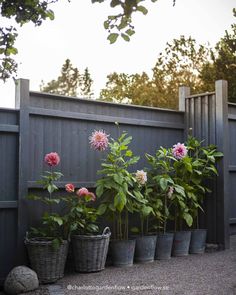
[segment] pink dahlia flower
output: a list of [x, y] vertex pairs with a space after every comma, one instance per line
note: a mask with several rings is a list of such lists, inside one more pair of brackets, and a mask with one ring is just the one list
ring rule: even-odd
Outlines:
[[181, 159], [185, 157], [186, 156], [188, 151], [184, 144], [178, 143], [174, 145], [172, 151], [173, 156], [177, 159]]
[[147, 173], [142, 170], [137, 170], [136, 175], [135, 173], [135, 177], [138, 183], [142, 185], [144, 185], [147, 181]]
[[91, 198], [91, 201], [95, 201], [96, 199], [96, 197], [94, 193], [93, 192], [89, 192], [88, 194]]
[[171, 198], [174, 192], [174, 187], [172, 186], [170, 186], [167, 193], [168, 198]]
[[96, 150], [100, 151], [104, 151], [108, 146], [108, 139], [109, 135], [108, 135], [103, 131], [101, 130], [97, 131], [95, 130], [89, 138], [91, 147]]
[[83, 187], [81, 188], [80, 189], [76, 191], [76, 194], [80, 197], [84, 196], [89, 194], [89, 192], [87, 188]]
[[52, 166], [57, 166], [59, 164], [60, 160], [60, 159], [59, 155], [55, 152], [51, 152], [51, 153], [45, 155], [45, 156], [44, 160], [47, 165]]
[[73, 184], [66, 184], [65, 187], [66, 191], [70, 193], [71, 193], [75, 191], [75, 188]]

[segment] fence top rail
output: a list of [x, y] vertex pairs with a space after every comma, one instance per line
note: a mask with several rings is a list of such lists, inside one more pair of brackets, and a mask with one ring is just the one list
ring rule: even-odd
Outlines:
[[185, 97], [188, 98], [195, 98], [207, 96], [216, 94], [214, 93], [216, 92], [207, 92], [205, 93], [195, 94]]
[[121, 107], [132, 108], [148, 110], [156, 111], [160, 111], [174, 113], [185, 113], [182, 111], [169, 109], [163, 108], [152, 107], [148, 106], [134, 105], [121, 103], [107, 102], [94, 99], [79, 98], [75, 97], [65, 96], [57, 94], [53, 94], [49, 93], [34, 91], [30, 91], [30, 95], [35, 95], [35, 96], [52, 98], [64, 100], [63, 99], [74, 101], [77, 101], [89, 103], [105, 105], [109, 105], [117, 107]]
[[18, 109], [12, 108], [8, 108], [0, 107], [0, 113], [1, 111], [6, 112], [14, 112], [12, 113], [17, 112], [20, 110]]
[[228, 102], [228, 106], [236, 107], [236, 103]]

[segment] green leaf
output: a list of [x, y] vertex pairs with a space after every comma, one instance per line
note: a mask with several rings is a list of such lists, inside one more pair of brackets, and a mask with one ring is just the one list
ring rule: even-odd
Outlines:
[[147, 8], [141, 5], [139, 6], [137, 6], [137, 10], [141, 12], [142, 12], [145, 16], [148, 12]]
[[121, 1], [119, 0], [112, 0], [110, 4], [111, 7], [113, 7], [117, 6], [121, 4]]
[[193, 220], [192, 216], [188, 213], [184, 213], [183, 216], [184, 219], [189, 227], [191, 227], [193, 222]]
[[96, 189], [96, 194], [98, 198], [102, 196], [104, 189], [103, 185], [98, 185]]
[[216, 152], [212, 155], [215, 157], [223, 157], [223, 153], [221, 152]]
[[130, 42], [130, 37], [127, 35], [123, 33], [122, 32], [121, 36], [124, 40], [128, 42], [129, 40]]
[[115, 197], [114, 200], [114, 205], [116, 209], [120, 212], [123, 210], [125, 205], [127, 201], [126, 196], [121, 190]]
[[183, 187], [178, 185], [175, 185], [174, 187], [176, 192], [184, 197], [185, 197], [185, 191]]
[[135, 32], [135, 31], [131, 29], [129, 29], [125, 31], [126, 34], [130, 36], [131, 36], [136, 33]]
[[119, 174], [115, 174], [114, 177], [115, 182], [121, 185], [123, 184], [123, 179], [121, 175]]
[[100, 205], [97, 210], [97, 214], [100, 215], [102, 215], [106, 212], [107, 208], [107, 204], [100, 204]]
[[153, 208], [149, 206], [142, 206], [141, 211], [143, 216], [146, 217], [152, 213], [153, 212]]
[[111, 44], [115, 43], [119, 35], [118, 33], [111, 33], [108, 37], [107, 39], [110, 41], [110, 45]]
[[55, 216], [54, 218], [53, 216], [53, 220], [58, 223], [58, 224], [60, 227], [63, 223], [63, 219], [59, 217]]
[[109, 27], [109, 21], [107, 19], [106, 22], [105, 20], [103, 24], [105, 29], [108, 29]]
[[167, 189], [168, 183], [167, 179], [165, 178], [161, 178], [159, 182], [160, 185], [162, 190], [165, 191]]
[[130, 157], [132, 157], [133, 153], [131, 150], [127, 150], [125, 154], [125, 156]]

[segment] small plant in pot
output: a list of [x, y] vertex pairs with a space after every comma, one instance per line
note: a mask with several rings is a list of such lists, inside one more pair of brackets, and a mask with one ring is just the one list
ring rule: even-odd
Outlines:
[[195, 138], [189, 135], [187, 142], [188, 153], [192, 160], [192, 167], [191, 176], [186, 181], [191, 189], [191, 195], [189, 207], [193, 218], [193, 228], [191, 237], [190, 248], [190, 253], [195, 254], [200, 254], [204, 253], [205, 249], [207, 230], [205, 229], [199, 228], [199, 211], [203, 212], [202, 206], [205, 199], [206, 195], [210, 193], [209, 184], [208, 180], [218, 175], [216, 167], [216, 163], [223, 155], [222, 153], [217, 151], [217, 147], [214, 145], [203, 146], [204, 141], [201, 142]]
[[30, 195], [26, 198], [44, 203], [48, 207], [48, 211], [44, 212], [41, 221], [41, 227], [33, 228], [27, 233], [25, 240], [25, 244], [27, 248], [29, 258], [32, 269], [37, 273], [40, 283], [51, 283], [56, 281], [64, 276], [64, 269], [67, 256], [69, 231], [67, 231], [66, 220], [67, 220], [66, 215], [61, 215], [53, 211], [53, 204], [58, 205], [62, 200], [61, 198], [55, 197], [53, 193], [58, 190], [57, 186], [55, 185], [55, 181], [58, 181], [62, 175], [60, 172], [54, 172], [52, 168], [59, 164], [60, 158], [57, 153], [53, 152], [46, 155], [45, 158], [45, 163], [50, 167], [50, 171], [45, 171], [42, 178], [39, 182], [48, 193], [48, 196], [42, 196]]
[[149, 201], [149, 195], [153, 190], [146, 185], [147, 179], [147, 173], [142, 170], [138, 170], [135, 175], [135, 178], [137, 182], [136, 186], [137, 188], [133, 193], [141, 193], [145, 201], [136, 203], [135, 211], [137, 211], [139, 216], [140, 227], [134, 227], [130, 229], [135, 235], [136, 243], [134, 259], [137, 262], [142, 263], [153, 262], [154, 260], [156, 245], [156, 235], [149, 233], [149, 218], [151, 214], [152, 216], [154, 212]]
[[155, 255], [155, 259], [162, 260], [171, 259], [171, 254], [174, 234], [171, 232], [167, 232], [167, 223], [169, 219], [171, 219], [170, 209], [173, 204], [174, 182], [171, 177], [171, 173], [173, 170], [172, 164], [173, 158], [167, 149], [160, 147], [154, 156], [147, 154], [146, 155], [147, 160], [150, 166], [148, 173], [148, 180], [149, 178], [148, 186], [152, 189], [151, 193], [150, 202], [154, 212], [154, 221], [155, 227], [157, 231], [157, 239]]
[[174, 216], [175, 226], [175, 231], [172, 252], [172, 256], [185, 256], [189, 254], [189, 249], [191, 237], [191, 232], [188, 228], [192, 227], [193, 219], [192, 212], [190, 209], [190, 203], [194, 202], [197, 207], [198, 205], [197, 201], [192, 193], [192, 187], [188, 185], [188, 180], [193, 170], [193, 159], [188, 156], [188, 150], [185, 144], [177, 143], [169, 151], [173, 158], [173, 166], [172, 177], [174, 181], [174, 192], [172, 197], [173, 199]]
[[83, 187], [77, 190], [75, 195], [75, 188], [73, 184], [66, 184], [66, 191], [70, 193], [65, 200], [68, 204], [67, 224], [70, 226], [71, 238], [72, 240], [73, 254], [75, 266], [75, 270], [79, 272], [96, 272], [104, 269], [107, 255], [110, 236], [110, 229], [106, 226], [102, 234], [98, 234], [99, 229], [96, 223], [97, 221], [97, 210], [90, 204], [96, 200], [96, 197], [94, 193], [88, 191], [88, 189]]
[[[199, 224], [198, 220], [199, 212], [200, 209], [203, 213], [202, 204], [207, 192], [210, 191], [205, 182], [217, 174], [217, 171], [215, 167], [216, 160], [222, 156], [222, 153], [218, 152], [217, 151], [215, 146], [211, 145], [203, 147], [201, 142], [189, 135], [186, 145], [179, 143], [172, 148], [172, 153], [176, 160], [173, 163], [174, 171], [174, 175], [173, 179], [178, 186], [178, 189], [175, 185], [175, 190], [178, 194], [174, 197], [176, 229], [177, 225], [181, 230], [184, 220], [189, 227], [190, 227], [194, 224], [197, 229], [192, 231], [190, 247], [190, 253], [203, 253], [205, 249], [206, 235], [206, 230], [199, 229]], [[186, 246], [184, 252], [184, 247], [179, 247], [182, 235], [186, 236], [190, 234], [186, 231], [181, 233], [177, 232], [175, 241], [174, 242], [175, 247], [172, 252], [176, 256], [187, 255], [187, 242], [182, 244]]]
[[106, 158], [102, 160], [102, 169], [98, 171], [98, 174], [102, 176], [96, 183], [96, 193], [98, 198], [100, 198], [100, 205], [98, 208], [98, 213], [107, 217], [112, 222], [112, 239], [111, 244], [112, 262], [114, 266], [132, 266], [135, 248], [135, 239], [129, 239], [129, 214], [134, 212], [135, 204], [137, 202], [142, 202], [143, 200], [142, 194], [133, 190], [135, 179], [128, 169], [139, 161], [139, 157], [133, 155], [132, 151], [128, 148], [133, 137], [127, 135], [126, 131], [122, 133], [117, 140], [111, 138], [108, 142], [108, 135], [103, 131], [94, 131], [90, 139], [91, 146], [96, 150], [103, 151], [107, 148], [109, 149]]

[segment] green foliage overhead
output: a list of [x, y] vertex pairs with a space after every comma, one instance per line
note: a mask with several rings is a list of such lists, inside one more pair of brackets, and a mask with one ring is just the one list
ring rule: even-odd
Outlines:
[[[12, 56], [17, 55], [17, 49], [15, 46], [15, 41], [18, 35], [17, 32], [17, 25], [23, 26], [27, 23], [32, 22], [36, 26], [40, 26], [44, 20], [48, 19], [53, 20], [54, 18], [54, 12], [49, 8], [51, 4], [58, 2], [60, 0], [0, 0], [0, 13], [3, 18], [10, 19], [14, 19], [16, 24], [13, 26], [0, 26], [0, 78], [4, 81], [11, 77], [14, 77], [17, 71], [17, 64]], [[107, 19], [104, 23], [104, 27], [108, 32], [108, 40], [112, 43], [116, 42], [117, 39], [120, 35], [125, 41], [129, 41], [131, 36], [135, 33], [132, 23], [132, 14], [135, 12], [140, 12], [145, 15], [148, 13], [147, 8], [140, 4], [149, 0], [110, 0], [110, 7], [115, 9], [120, 8], [120, 13], [113, 15], [109, 15]], [[92, 3], [102, 3], [106, 0], [91, 0]], [[151, 2], [155, 2], [158, 0], [151, 0]], [[172, 0], [174, 4], [175, 0]]]
[[0, 13], [3, 18], [10, 19], [14, 19], [16, 26], [0, 26], [0, 79], [5, 81], [12, 76], [14, 77], [17, 69], [17, 65], [13, 57], [17, 53], [17, 49], [15, 46], [15, 42], [18, 35], [16, 27], [18, 25], [22, 26], [27, 23], [31, 22], [35, 24], [35, 26], [40, 26], [44, 20], [49, 19], [54, 20], [54, 15], [53, 11], [49, 8], [49, 4], [57, 1], [58, 0], [51, 1], [53, 0], [13, 0], [15, 1], [7, 0], [0, 0]]

